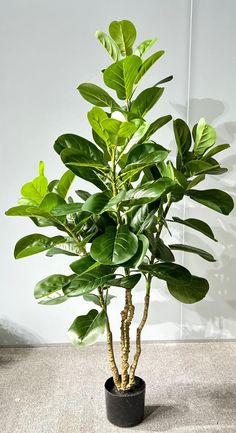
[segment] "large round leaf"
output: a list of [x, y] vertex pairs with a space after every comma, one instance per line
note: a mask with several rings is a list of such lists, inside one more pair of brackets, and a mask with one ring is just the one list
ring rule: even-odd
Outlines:
[[234, 204], [233, 200], [231, 196], [225, 192], [217, 189], [201, 190], [195, 190], [193, 189], [188, 191], [187, 190], [186, 195], [187, 195], [194, 200], [216, 211], [225, 215], [228, 215], [232, 210], [234, 206]]
[[169, 293], [170, 291], [171, 295], [181, 302], [188, 304], [190, 304], [198, 302], [202, 300], [206, 295], [209, 289], [209, 285], [207, 280], [196, 276], [192, 276], [192, 278], [189, 284], [181, 286], [181, 285], [168, 282], [167, 282]]
[[133, 53], [132, 52], [132, 48], [134, 41], [135, 43], [136, 35], [136, 30], [134, 25], [131, 21], [127, 20], [123, 20], [119, 21], [112, 21], [109, 27], [109, 32], [112, 38], [116, 43], [119, 48], [122, 55], [124, 56], [128, 56]]
[[105, 84], [109, 87], [115, 90], [117, 93], [118, 98], [122, 100], [126, 100], [130, 99], [133, 89], [135, 79], [137, 75], [139, 69], [142, 63], [141, 59], [137, 56], [131, 55], [120, 61], [109, 66], [104, 72], [103, 76]]
[[74, 345], [83, 346], [91, 345], [96, 342], [98, 338], [102, 335], [105, 329], [106, 323], [106, 313], [102, 310], [99, 314], [97, 310], [94, 309], [89, 311], [87, 315], [78, 316], [74, 321], [68, 331], [69, 338]]
[[189, 284], [191, 280], [192, 276], [190, 272], [184, 267], [180, 265], [173, 263], [156, 263], [158, 264], [142, 265], [140, 267], [141, 270], [149, 273], [158, 278], [166, 281], [171, 284], [185, 286]]
[[216, 133], [214, 128], [210, 125], [206, 124], [205, 119], [201, 118], [197, 125], [196, 129], [196, 133], [194, 147], [194, 153], [198, 156], [199, 156], [203, 155], [206, 150], [210, 147], [213, 146], [216, 141]]
[[93, 258], [97, 261], [103, 264], [111, 265], [115, 265], [123, 263], [130, 259], [136, 252], [138, 248], [138, 240], [135, 234], [130, 232], [127, 226], [123, 225], [117, 228], [117, 230], [113, 227], [108, 227], [105, 233], [95, 239], [92, 243], [90, 253]]

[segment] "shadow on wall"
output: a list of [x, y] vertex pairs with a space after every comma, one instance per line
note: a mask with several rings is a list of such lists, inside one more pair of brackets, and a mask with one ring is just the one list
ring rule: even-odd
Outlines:
[[32, 346], [40, 344], [41, 342], [40, 338], [36, 335], [32, 333], [28, 330], [17, 324], [6, 319], [0, 319], [0, 347], [3, 346]]
[[[209, 279], [212, 289], [204, 302], [198, 303], [193, 306], [184, 305], [185, 309], [193, 310], [197, 315], [203, 318], [205, 323], [202, 325], [184, 324], [183, 329], [183, 338], [228, 338], [233, 337], [227, 326], [227, 320], [236, 321], [236, 296], [235, 292], [236, 268], [236, 246], [235, 225], [236, 209], [234, 209], [229, 218], [217, 214], [217, 226], [212, 226], [213, 232], [217, 232], [217, 236], [224, 248], [216, 265], [207, 271], [206, 279]], [[208, 98], [204, 99], [190, 99], [190, 117], [193, 125], [203, 116], [208, 123], [213, 123], [217, 131], [217, 140], [218, 144], [223, 143], [236, 144], [236, 121], [220, 123], [220, 119], [225, 110], [224, 102]], [[205, 187], [208, 188], [219, 188], [224, 190], [230, 194], [233, 198], [236, 206], [235, 188], [236, 170], [236, 154], [224, 157], [227, 153], [227, 149], [220, 157], [220, 164], [228, 168], [228, 172], [224, 175], [211, 177], [212, 184]], [[148, 321], [149, 324], [154, 325], [160, 323], [171, 322], [171, 317], [167, 314], [168, 298], [161, 302], [155, 301], [151, 303]], [[210, 247], [204, 241], [204, 237], [198, 236], [196, 232], [191, 233], [192, 244], [195, 237], [197, 242], [201, 238], [202, 248], [208, 250], [214, 255], [214, 246]], [[178, 112], [181, 117], [185, 118], [186, 111], [186, 107], [182, 105], [172, 103], [173, 108]], [[136, 318], [137, 324], [141, 318], [143, 307], [143, 303], [137, 303], [135, 306], [137, 315]], [[201, 219], [206, 220], [209, 210], [203, 207], [201, 209]], [[170, 149], [175, 149], [174, 141], [171, 141]], [[195, 207], [195, 203], [191, 201], [191, 207]], [[203, 189], [199, 185], [196, 189]], [[196, 210], [200, 206], [196, 204]]]

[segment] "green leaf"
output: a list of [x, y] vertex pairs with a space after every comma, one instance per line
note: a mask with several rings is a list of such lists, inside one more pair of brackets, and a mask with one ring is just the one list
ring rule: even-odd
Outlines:
[[61, 236], [57, 236], [50, 238], [46, 236], [39, 234], [34, 234], [23, 237], [16, 244], [14, 251], [14, 255], [16, 259], [21, 258], [35, 254], [45, 251], [54, 246], [58, 244], [63, 242], [65, 238]]
[[51, 211], [51, 215], [56, 216], [64, 216], [70, 214], [78, 213], [82, 208], [82, 203], [67, 203], [58, 206]]
[[187, 189], [190, 189], [197, 185], [204, 180], [205, 180], [205, 175], [203, 174], [201, 174], [197, 176], [192, 180], [190, 181], [187, 187]]
[[50, 248], [45, 255], [51, 257], [58, 254], [62, 254], [72, 256], [78, 256], [81, 252], [80, 244], [73, 239], [71, 238], [64, 238], [65, 241], [61, 243], [57, 244], [57, 246], [55, 247]]
[[172, 244], [168, 246], [173, 250], [177, 250], [186, 252], [193, 253], [198, 255], [204, 259], [210, 262], [214, 262], [216, 261], [213, 256], [209, 253], [203, 250], [189, 245], [179, 244]]
[[144, 260], [145, 256], [147, 253], [149, 246], [149, 242], [148, 238], [144, 235], [143, 234], [139, 234], [138, 237], [138, 248], [136, 254], [123, 265], [125, 267], [133, 268], [137, 268], [141, 265]]
[[59, 291], [70, 282], [71, 278], [71, 277], [59, 274], [55, 274], [47, 277], [38, 282], [35, 287], [34, 292], [34, 297], [37, 299], [45, 297], [51, 295], [51, 294]]
[[119, 143], [119, 137], [122, 138], [128, 138], [132, 136], [135, 132], [137, 128], [136, 128], [135, 124], [134, 124], [130, 122], [120, 122], [119, 120], [113, 119], [105, 119], [102, 123], [102, 127], [108, 132], [110, 140], [112, 144], [124, 144], [124, 140]]
[[202, 160], [207, 160], [216, 154], [230, 147], [230, 145], [228, 144], [220, 144], [222, 145], [215, 146], [208, 151], [208, 152], [204, 154], [202, 158], [204, 159]]
[[[90, 293], [91, 294], [83, 295], [83, 298], [85, 301], [92, 302], [96, 305], [101, 307], [100, 301], [98, 295], [97, 295]], [[108, 294], [105, 298], [104, 300], [106, 305], [109, 305], [112, 299], [116, 297], [115, 296]]]
[[94, 214], [100, 214], [105, 207], [109, 201], [111, 197], [105, 192], [100, 192], [102, 193], [96, 193], [92, 195], [89, 197], [88, 198], [83, 205], [82, 208], [83, 211], [90, 212]]
[[132, 48], [136, 38], [136, 31], [135, 27], [132, 22], [131, 22], [127, 20], [124, 20], [120, 21], [114, 21], [110, 24], [109, 29], [110, 36], [111, 36], [118, 46], [122, 55], [124, 56], [128, 56], [132, 54]]
[[200, 232], [211, 239], [215, 241], [217, 241], [214, 236], [214, 234], [211, 229], [207, 223], [198, 219], [192, 218], [187, 219], [183, 220], [178, 217], [173, 217], [173, 221], [181, 224], [191, 228]]
[[90, 255], [86, 255], [86, 256], [81, 258], [78, 260], [77, 260], [70, 265], [71, 270], [78, 275], [91, 271], [95, 267], [100, 266], [100, 264], [94, 261], [94, 260]]
[[98, 339], [104, 332], [106, 324], [106, 315], [103, 310], [99, 313], [96, 309], [91, 309], [87, 315], [82, 315], [77, 317], [72, 324], [68, 331], [69, 338], [74, 345], [81, 346], [86, 346], [94, 344]]
[[21, 191], [22, 196], [27, 199], [35, 201], [39, 205], [46, 194], [47, 194], [48, 190], [48, 182], [45, 176], [38, 176], [31, 182], [29, 182], [22, 186]]
[[145, 265], [140, 266], [140, 269], [145, 272], [147, 272], [155, 276], [160, 279], [164, 280], [171, 284], [173, 284], [185, 286], [189, 284], [192, 278], [191, 274], [187, 269], [180, 265], [173, 263], [157, 263], [159, 264]]
[[106, 85], [111, 88], [115, 90], [119, 99], [123, 100], [127, 100], [131, 97], [133, 89], [134, 82], [137, 75], [140, 67], [142, 63], [140, 57], [131, 55], [120, 61], [109, 66], [104, 72], [103, 78]]
[[163, 51], [159, 51], [153, 54], [143, 62], [141, 67], [135, 80], [135, 84], [137, 84], [145, 74], [151, 67], [165, 52]]
[[87, 116], [90, 124], [95, 132], [104, 142], [109, 144], [109, 136], [107, 132], [103, 126], [102, 127], [102, 122], [106, 119], [108, 119], [108, 116], [105, 111], [98, 107], [94, 107], [88, 112]]
[[[28, 216], [28, 217], [33, 215], [29, 210], [29, 205], [22, 205], [14, 207], [13, 207], [7, 210], [5, 213], [8, 216]], [[34, 208], [37, 209], [37, 207]]]
[[133, 289], [133, 287], [137, 284], [141, 277], [141, 274], [139, 273], [131, 275], [130, 275], [120, 278], [113, 279], [108, 282], [110, 286], [121, 287], [128, 289]]
[[[65, 134], [58, 137], [58, 138], [54, 144], [54, 148], [56, 152], [60, 155], [63, 150], [68, 149], [73, 149], [77, 151], [83, 155], [87, 155], [89, 159], [93, 159], [102, 163], [103, 161], [103, 153], [91, 142], [80, 136], [73, 134]], [[99, 109], [95, 107], [94, 109], [95, 109], [99, 110]], [[101, 108], [100, 110], [103, 111]]]
[[58, 297], [51, 298], [45, 299], [47, 300], [43, 300], [39, 302], [38, 303], [38, 304], [43, 305], [57, 305], [63, 303], [68, 300], [68, 297], [64, 296], [56, 296]]
[[92, 168], [99, 171], [100, 170], [105, 171], [109, 169], [103, 160], [96, 160], [92, 157], [75, 149], [64, 149], [61, 153], [61, 158], [64, 164], [72, 170], [76, 175], [76, 169], [82, 167], [87, 167]]
[[65, 199], [72, 183], [75, 177], [75, 175], [72, 171], [68, 170], [63, 174], [63, 175], [57, 184], [56, 189], [57, 193], [63, 198]]
[[206, 295], [209, 289], [209, 285], [207, 280], [196, 276], [192, 276], [192, 278], [189, 284], [184, 286], [178, 285], [179, 284], [176, 285], [172, 283], [167, 282], [169, 293], [170, 291], [171, 295], [181, 302], [188, 304], [190, 304], [198, 302], [202, 300]]
[[103, 266], [99, 266], [99, 267], [90, 271], [84, 272], [74, 278], [68, 287], [67, 285], [63, 290], [64, 294], [69, 297], [75, 297], [84, 295], [91, 292], [98, 287], [102, 286], [114, 277], [111, 267]]
[[178, 151], [181, 157], [187, 153], [191, 146], [191, 133], [187, 124], [181, 119], [177, 119], [173, 121], [173, 122], [174, 133]]
[[136, 50], [135, 51], [135, 55], [137, 55], [141, 57], [154, 45], [157, 40], [157, 38], [152, 38], [154, 39], [149, 39], [145, 40], [137, 46]]
[[122, 204], [131, 206], [135, 205], [139, 205], [152, 202], [156, 200], [165, 194], [167, 194], [170, 190], [175, 184], [171, 179], [163, 177], [157, 180], [158, 181], [153, 181], [147, 182], [140, 186], [134, 189], [128, 191]]
[[185, 165], [187, 176], [188, 177], [204, 173], [211, 173], [214, 169], [219, 167], [219, 164], [212, 165], [204, 161], [198, 160], [194, 160], [187, 162]]
[[95, 239], [92, 243], [90, 253], [94, 260], [106, 265], [115, 265], [123, 263], [130, 259], [136, 252], [138, 248], [138, 240], [135, 234], [130, 232], [127, 226], [122, 225], [117, 228], [112, 227], [108, 227], [105, 233]]
[[214, 145], [216, 140], [216, 133], [214, 128], [206, 123], [204, 118], [201, 118], [197, 125], [196, 130], [196, 134], [194, 146], [194, 153], [198, 156], [199, 156], [203, 155], [206, 150], [210, 147]]
[[144, 117], [147, 113], [156, 103], [160, 98], [164, 92], [164, 88], [155, 87], [151, 87], [144, 90], [140, 93], [131, 105], [131, 112], [136, 115], [140, 117]]
[[113, 61], [114, 59], [115, 63], [120, 57], [120, 50], [118, 46], [114, 40], [108, 35], [105, 33], [101, 31], [96, 31], [95, 36], [104, 47], [109, 54]]
[[163, 150], [165, 151], [158, 151], [147, 154], [144, 157], [137, 161], [129, 164], [125, 166], [125, 168], [121, 171], [120, 176], [122, 176], [122, 180], [125, 181], [131, 178], [137, 173], [144, 169], [146, 167], [152, 166], [159, 163], [163, 161], [168, 157], [169, 151]]
[[29, 207], [29, 211], [30, 211], [36, 215], [40, 215], [40, 213], [43, 217], [43, 214], [51, 213], [52, 210], [57, 207], [66, 204], [65, 200], [59, 195], [53, 192], [49, 192], [51, 193], [46, 194], [41, 203], [39, 207], [34, 209], [34, 207]]
[[157, 120], [150, 124], [150, 125], [143, 137], [141, 137], [140, 141], [144, 142], [150, 138], [155, 132], [167, 123], [172, 119], [172, 117], [171, 115], [167, 115], [157, 119]]
[[166, 246], [161, 238], [157, 238], [155, 244], [155, 251], [153, 251], [153, 253], [156, 259], [158, 259], [164, 262], [174, 262], [175, 260], [174, 256], [169, 248]]
[[187, 195], [192, 199], [222, 214], [227, 215], [231, 212], [234, 207], [234, 203], [232, 198], [230, 195], [223, 191], [216, 189], [211, 189], [202, 191], [200, 190], [195, 190], [194, 189], [186, 191], [186, 195]]
[[77, 190], [75, 191], [78, 196], [83, 200], [85, 201], [92, 195], [87, 191], [81, 190]]
[[87, 101], [96, 106], [102, 107], [119, 108], [119, 106], [116, 102], [105, 90], [98, 86], [94, 84], [90, 83], [84, 83], [80, 85], [79, 84], [78, 89], [82, 97]]
[[173, 75], [169, 75], [171, 76], [168, 76], [161, 80], [156, 83], [155, 86], [160, 86], [158, 85], [163, 84], [172, 80], [173, 79]]

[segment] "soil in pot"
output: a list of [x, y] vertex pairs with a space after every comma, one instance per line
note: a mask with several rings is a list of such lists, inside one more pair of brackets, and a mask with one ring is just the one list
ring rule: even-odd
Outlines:
[[145, 391], [145, 382], [141, 378], [136, 376], [135, 379], [135, 384], [131, 390], [125, 391], [118, 391], [115, 386], [111, 376], [105, 383], [105, 390], [106, 406], [107, 418], [111, 423], [120, 427], [131, 427], [141, 423], [144, 417]]

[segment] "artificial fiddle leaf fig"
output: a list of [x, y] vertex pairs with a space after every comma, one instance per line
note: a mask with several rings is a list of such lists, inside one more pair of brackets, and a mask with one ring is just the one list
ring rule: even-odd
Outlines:
[[[17, 242], [14, 254], [17, 259], [45, 251], [48, 258], [62, 254], [72, 261], [68, 274], [55, 273], [41, 280], [35, 287], [35, 296], [42, 305], [58, 305], [70, 299], [80, 311], [83, 302], [91, 302], [98, 307], [76, 318], [69, 329], [69, 336], [74, 344], [81, 346], [93, 344], [107, 329], [107, 347], [114, 384], [114, 390], [125, 392], [133, 390], [137, 367], [141, 351], [141, 333], [148, 316], [153, 279], [165, 280], [169, 293], [182, 303], [197, 303], [207, 295], [209, 285], [206, 279], [191, 274], [190, 270], [176, 263], [173, 252], [178, 251], [193, 253], [210, 262], [214, 262], [214, 257], [202, 248], [188, 245], [174, 240], [173, 224], [182, 234], [182, 228], [192, 229], [216, 241], [211, 226], [198, 218], [202, 210], [196, 208], [198, 203], [227, 216], [235, 206], [229, 194], [220, 189], [204, 189], [206, 175], [209, 183], [212, 175], [221, 175], [227, 170], [213, 157], [230, 146], [226, 144], [216, 145], [216, 131], [202, 119], [193, 127], [192, 134], [185, 120], [174, 119], [171, 140], [164, 141], [159, 136], [156, 144], [153, 136], [172, 119], [172, 115], [161, 115], [155, 106], [164, 91], [162, 85], [173, 79], [172, 75], [163, 78], [150, 87], [139, 90], [139, 82], [164, 53], [162, 49], [144, 58], [157, 39], [146, 39], [135, 48], [136, 32], [134, 24], [127, 20], [111, 22], [108, 33], [98, 30], [95, 35], [113, 61], [101, 70], [106, 89], [95, 83], [81, 83], [78, 88], [80, 95], [92, 105], [87, 115], [88, 123], [91, 128], [91, 140], [70, 132], [62, 135], [54, 142], [54, 149], [68, 170], [60, 178], [48, 181], [44, 173], [44, 163], [40, 162], [37, 177], [21, 187], [21, 196], [16, 204], [7, 211], [5, 215], [26, 217], [39, 227], [49, 226], [65, 235], [49, 237], [38, 233], [26, 236]], [[124, 305], [121, 311], [117, 311], [114, 299], [112, 317], [121, 315], [120, 336], [121, 372], [116, 364], [110, 322], [111, 287], [118, 297], [123, 297]], [[134, 313], [133, 293], [138, 282], [145, 286], [144, 307], [136, 332], [136, 341], [133, 360], [130, 360], [130, 329]], [[183, 202], [184, 195], [197, 202], [192, 211], [195, 218], [169, 217], [168, 213], [176, 202]], [[75, 195], [67, 196], [73, 181], [79, 182]], [[117, 102], [110, 89], [114, 90], [121, 103]], [[200, 191], [194, 188], [201, 183], [203, 187]], [[173, 237], [168, 243], [166, 234]], [[175, 145], [174, 154], [170, 150]]]

